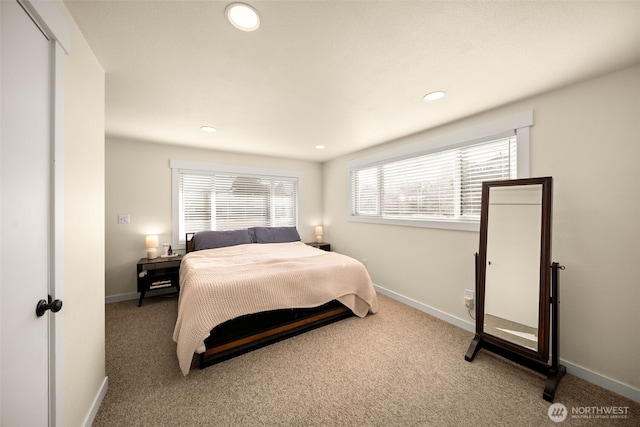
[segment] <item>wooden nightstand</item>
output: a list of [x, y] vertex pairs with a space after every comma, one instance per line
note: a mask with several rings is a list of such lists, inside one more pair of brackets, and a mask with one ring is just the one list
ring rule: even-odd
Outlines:
[[310, 242], [305, 244], [323, 250], [327, 251], [331, 251], [331, 246], [329, 243], [323, 242]]
[[170, 257], [150, 259], [144, 258], [140, 259], [137, 265], [137, 289], [140, 293], [140, 297], [138, 306], [140, 307], [147, 291], [152, 290], [170, 287], [175, 287], [178, 294], [180, 290], [179, 283], [179, 272], [182, 255], [177, 255]]

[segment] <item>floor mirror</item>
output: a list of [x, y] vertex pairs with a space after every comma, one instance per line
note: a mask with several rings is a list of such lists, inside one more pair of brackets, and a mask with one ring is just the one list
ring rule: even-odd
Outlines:
[[547, 375], [543, 398], [552, 403], [560, 379], [566, 373], [566, 368], [558, 363], [558, 272], [565, 268], [551, 260], [552, 201], [553, 179], [548, 177], [484, 182], [482, 188], [479, 252], [475, 255], [476, 269], [476, 333], [465, 356], [470, 363], [482, 348]]

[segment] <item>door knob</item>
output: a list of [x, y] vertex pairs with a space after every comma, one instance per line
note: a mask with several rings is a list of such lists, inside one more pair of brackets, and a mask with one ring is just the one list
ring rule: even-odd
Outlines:
[[50, 309], [53, 313], [60, 311], [62, 307], [62, 301], [56, 299], [52, 301], [52, 298], [49, 294], [48, 301], [43, 299], [38, 302], [36, 308], [36, 314], [39, 318], [44, 315], [46, 311]]

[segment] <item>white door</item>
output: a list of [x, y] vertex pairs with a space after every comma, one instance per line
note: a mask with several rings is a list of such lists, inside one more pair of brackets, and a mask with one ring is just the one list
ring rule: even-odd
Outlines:
[[50, 81], [49, 42], [16, 1], [1, 1], [1, 87], [0, 204], [0, 351], [1, 365], [0, 426], [47, 426], [49, 422], [49, 311], [42, 317], [36, 316], [35, 310], [38, 300], [47, 298], [50, 278], [51, 200], [51, 170]]

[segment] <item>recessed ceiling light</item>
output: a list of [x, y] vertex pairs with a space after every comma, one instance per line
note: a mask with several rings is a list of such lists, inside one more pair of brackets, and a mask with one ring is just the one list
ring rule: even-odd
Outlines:
[[432, 101], [437, 100], [443, 98], [446, 94], [445, 92], [441, 91], [435, 91], [425, 95], [423, 98], [423, 101]]
[[240, 3], [233, 3], [226, 7], [226, 16], [230, 23], [237, 28], [243, 31], [254, 31], [260, 26], [260, 18], [257, 11], [252, 7], [246, 4]]
[[217, 129], [213, 127], [209, 126], [201, 126], [201, 130], [207, 132], [216, 132]]
[[323, 145], [316, 145], [315, 148], [319, 150], [324, 149], [327, 147]]

